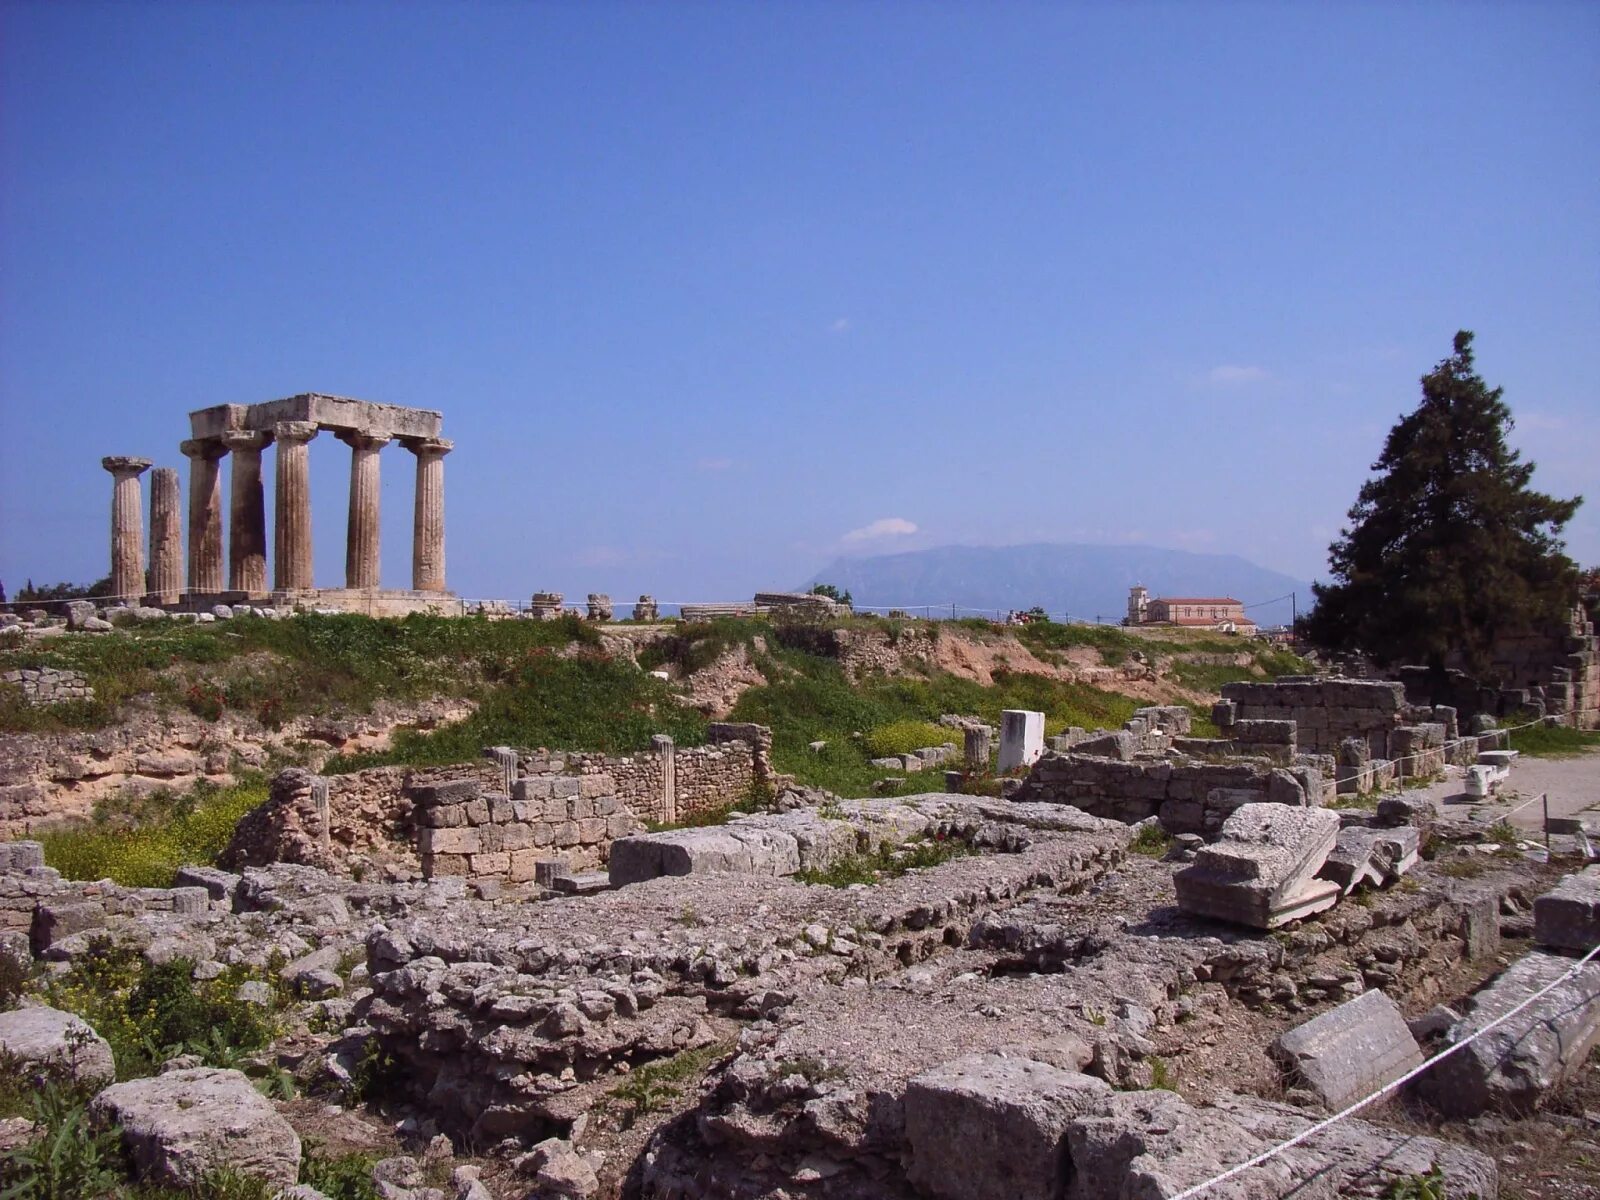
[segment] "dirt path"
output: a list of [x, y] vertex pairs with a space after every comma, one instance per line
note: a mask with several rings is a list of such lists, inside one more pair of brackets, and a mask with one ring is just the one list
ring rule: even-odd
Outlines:
[[1446, 779], [1421, 790], [1442, 812], [1489, 825], [1504, 817], [1520, 828], [1532, 831], [1543, 830], [1544, 806], [1538, 798], [1548, 796], [1550, 817], [1569, 817], [1585, 811], [1600, 813], [1600, 749], [1593, 749], [1569, 758], [1540, 758], [1521, 756], [1514, 762], [1509, 779], [1488, 803], [1474, 801], [1464, 794], [1465, 771], [1460, 768], [1447, 768]]

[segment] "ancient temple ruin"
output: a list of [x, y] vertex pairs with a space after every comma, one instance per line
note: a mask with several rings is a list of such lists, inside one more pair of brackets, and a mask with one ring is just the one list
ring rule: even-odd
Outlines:
[[[443, 459], [454, 445], [440, 436], [443, 415], [434, 411], [311, 393], [250, 405], [223, 404], [190, 412], [191, 437], [179, 446], [189, 461], [187, 578], [183, 579], [177, 471], [159, 467], [152, 475], [149, 583], [146, 587], [140, 476], [152, 465], [148, 458], [106, 457], [101, 465], [115, 477], [112, 514], [111, 576], [114, 596], [128, 602], [190, 607], [255, 602], [325, 606], [388, 616], [414, 610], [459, 611], [459, 602], [447, 591], [444, 558]], [[344, 587], [318, 588], [313, 575], [309, 445], [325, 429], [352, 449]], [[383, 590], [379, 579], [380, 451], [393, 440], [416, 456], [411, 590]], [[270, 587], [262, 455], [274, 445], [274, 513]], [[222, 461], [230, 456], [226, 576], [224, 575]]]

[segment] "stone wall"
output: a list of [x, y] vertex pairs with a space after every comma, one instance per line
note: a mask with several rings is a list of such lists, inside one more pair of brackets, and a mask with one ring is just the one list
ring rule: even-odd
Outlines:
[[465, 779], [410, 787], [407, 794], [415, 805], [418, 849], [423, 876], [499, 877], [520, 883], [535, 880], [540, 864], [561, 858], [568, 869], [604, 863], [613, 839], [637, 832], [643, 827], [616, 796], [613, 779], [602, 773], [559, 774], [552, 772], [518, 778], [509, 795], [487, 790], [481, 780]]
[[229, 712], [213, 723], [181, 708], [162, 710], [148, 704], [134, 704], [122, 722], [107, 729], [61, 733], [0, 733], [0, 837], [21, 836], [50, 823], [90, 817], [97, 803], [113, 806], [121, 794], [143, 796], [163, 787], [181, 792], [202, 781], [229, 784], [235, 769], [264, 766], [273, 753], [308, 754], [313, 766], [335, 753], [385, 749], [396, 727], [431, 729], [467, 716], [476, 706], [465, 700], [438, 700], [404, 705], [381, 701], [369, 715], [297, 718], [276, 729], [266, 729], [252, 718]]
[[854, 682], [867, 675], [900, 673], [910, 660], [921, 659], [930, 661], [934, 658], [937, 632], [928, 628], [908, 625], [892, 632], [874, 629], [831, 630], [835, 653], [847, 678]]
[[1122, 761], [1083, 754], [1048, 752], [1039, 760], [1013, 800], [1068, 804], [1096, 816], [1134, 822], [1157, 816], [1166, 832], [1214, 835], [1228, 816], [1243, 803], [1267, 801], [1301, 806], [1322, 804], [1328, 797], [1327, 782], [1319, 768], [1303, 764], [1285, 768], [1263, 763], [1218, 764], [1187, 761]]
[[0, 674], [0, 682], [18, 688], [25, 703], [40, 706], [72, 701], [89, 701], [94, 699], [94, 691], [83, 674], [75, 671], [46, 667], [37, 667], [8, 671]]
[[1236, 721], [1295, 721], [1299, 752], [1336, 755], [1341, 742], [1351, 737], [1366, 738], [1373, 758], [1393, 758], [1389, 738], [1401, 721], [1406, 700], [1404, 687], [1396, 682], [1296, 677], [1269, 683], [1242, 682], [1225, 684], [1221, 690], [1222, 700], [1213, 710], [1213, 719], [1223, 738], [1229, 738]]
[[1581, 607], [1575, 607], [1568, 623], [1539, 633], [1507, 634], [1496, 640], [1490, 652], [1494, 672], [1504, 683], [1499, 687], [1484, 686], [1453, 664], [1443, 680], [1436, 679], [1425, 667], [1402, 666], [1398, 673], [1412, 702], [1420, 704], [1447, 703], [1465, 714], [1485, 713], [1502, 718], [1524, 713], [1557, 716], [1579, 728], [1600, 729], [1600, 642], [1593, 623]]

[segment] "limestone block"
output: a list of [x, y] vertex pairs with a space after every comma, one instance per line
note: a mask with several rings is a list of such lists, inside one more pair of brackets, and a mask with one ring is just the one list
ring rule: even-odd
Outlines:
[[424, 828], [419, 831], [419, 853], [436, 855], [449, 854], [454, 855], [479, 853], [483, 847], [483, 836], [479, 829], [468, 826], [447, 829]]
[[141, 1178], [181, 1188], [197, 1186], [207, 1174], [225, 1168], [287, 1186], [296, 1183], [302, 1146], [292, 1127], [241, 1071], [198, 1068], [117, 1084], [100, 1093], [91, 1103], [91, 1113], [99, 1120], [120, 1125], [125, 1146]]
[[1340, 826], [1339, 815], [1329, 810], [1250, 802], [1240, 807], [1222, 826], [1222, 840], [1199, 851], [1193, 864], [1174, 875], [1179, 903], [1187, 911], [1268, 929], [1331, 906], [1338, 899], [1338, 885], [1313, 878], [1335, 845]]
[[1586, 953], [1600, 943], [1600, 866], [1590, 866], [1580, 873], [1564, 877], [1552, 891], [1534, 901], [1535, 938], [1543, 946]]
[[110, 1045], [79, 1017], [53, 1008], [38, 1006], [0, 1012], [0, 1057], [31, 1068], [61, 1070], [74, 1080], [115, 1079], [115, 1065]]
[[[1445, 1116], [1466, 1118], [1490, 1109], [1521, 1114], [1536, 1109], [1562, 1081], [1581, 1068], [1592, 1049], [1600, 1042], [1600, 962], [1589, 962], [1579, 972], [1509, 1020], [1438, 1063], [1416, 1081], [1417, 1092]], [[1458, 1044], [1570, 970], [1577, 960], [1536, 950], [1521, 958], [1473, 998], [1470, 1012], [1447, 1032], [1446, 1043]]]
[[508, 877], [516, 883], [534, 880], [536, 864], [540, 861], [539, 852], [535, 849], [516, 850], [509, 854]]
[[589, 817], [578, 822], [579, 832], [579, 840], [582, 844], [589, 845], [599, 843], [607, 838], [608, 823], [605, 817]]
[[1423, 1062], [1421, 1052], [1401, 1013], [1384, 992], [1373, 989], [1282, 1034], [1270, 1047], [1273, 1055], [1285, 1069], [1316, 1094], [1325, 1106], [1336, 1110], [1397, 1079]]
[[424, 854], [422, 863], [424, 875], [429, 878], [449, 876], [464, 876], [469, 874], [469, 861], [467, 856], [459, 854]]
[[581, 782], [577, 777], [567, 776], [559, 776], [551, 779], [551, 795], [557, 797], [575, 797], [579, 795], [581, 790]]
[[1391, 829], [1352, 826], [1340, 830], [1336, 844], [1318, 874], [1322, 878], [1338, 883], [1343, 894], [1348, 895], [1358, 886], [1387, 886], [1399, 880], [1418, 860], [1419, 831], [1413, 826], [1402, 826]]
[[240, 881], [240, 876], [214, 867], [194, 865], [187, 865], [177, 869], [174, 881], [175, 887], [190, 888], [204, 888], [210, 900], [230, 900]]
[[520, 779], [512, 785], [512, 796], [514, 800], [529, 801], [540, 801], [548, 799], [551, 794], [552, 779], [547, 776], [533, 776]]
[[554, 825], [552, 837], [553, 844], [559, 847], [570, 847], [578, 844], [580, 840], [579, 825], [573, 821], [566, 821]]
[[[1228, 1115], [1214, 1108], [1193, 1108], [1177, 1094], [1164, 1090], [1117, 1092], [1102, 1102], [1102, 1111], [1069, 1119], [1065, 1135], [1073, 1171], [1065, 1193], [1066, 1200], [1101, 1200], [1105, 1198], [1149, 1200], [1176, 1195], [1266, 1148], [1269, 1142], [1240, 1128]], [[1294, 1175], [1283, 1160], [1271, 1160], [1235, 1179], [1216, 1195], [1232, 1200], [1278, 1200], [1294, 1193]]]
[[608, 866], [611, 885], [615, 887], [663, 876], [724, 872], [765, 875], [790, 875], [801, 868], [797, 838], [780, 830], [728, 826], [685, 829], [625, 837], [612, 842]]
[[42, 954], [54, 944], [72, 935], [105, 927], [107, 915], [103, 905], [96, 902], [68, 902], [64, 903], [41, 903], [34, 911], [32, 923], [32, 944], [36, 954]]
[[1071, 1118], [1098, 1109], [1112, 1093], [1109, 1085], [1099, 1079], [1027, 1059], [977, 1053], [942, 1065], [909, 1080], [905, 1095], [905, 1130], [911, 1157], [907, 1177], [920, 1193], [944, 1200], [1057, 1200], [1069, 1171], [1064, 1135]]
[[1001, 716], [1001, 732], [999, 753], [996, 770], [1002, 774], [1031, 765], [1039, 759], [1043, 752], [1044, 713], [1024, 710], [1003, 710]]
[[510, 855], [506, 852], [501, 851], [470, 855], [470, 873], [476, 875], [501, 875], [507, 873], [510, 867]]
[[0, 873], [20, 872], [44, 867], [44, 851], [41, 843], [33, 841], [17, 841], [15, 842], [0, 843]]
[[571, 801], [570, 797], [552, 797], [546, 800], [544, 806], [544, 820], [552, 822], [563, 822], [569, 819], [571, 815]]

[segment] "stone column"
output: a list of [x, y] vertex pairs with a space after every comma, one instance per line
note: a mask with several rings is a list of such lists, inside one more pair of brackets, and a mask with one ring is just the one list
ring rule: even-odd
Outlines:
[[267, 593], [266, 524], [261, 466], [261, 452], [271, 443], [273, 435], [265, 432], [230, 430], [221, 435], [223, 443], [232, 454], [230, 478], [229, 590], [245, 593], [252, 598], [260, 598]]
[[181, 452], [190, 459], [188, 533], [188, 590], [192, 593], [214, 594], [222, 591], [222, 523], [219, 461], [228, 450], [219, 440], [185, 440], [180, 445]]
[[309, 491], [309, 441], [317, 435], [317, 426], [311, 422], [280, 422], [275, 427], [276, 452], [274, 585], [277, 591], [309, 590], [314, 587], [310, 498]]
[[149, 592], [145, 600], [152, 605], [176, 605], [182, 597], [183, 581], [183, 554], [181, 525], [179, 476], [176, 468], [164, 467], [152, 471]]
[[678, 820], [678, 809], [675, 782], [675, 741], [670, 735], [658, 734], [652, 736], [652, 744], [659, 756], [662, 774], [662, 787], [660, 800], [659, 819], [662, 823], [671, 824]]
[[111, 578], [113, 595], [119, 601], [138, 602], [145, 592], [143, 542], [141, 474], [151, 466], [151, 460], [124, 456], [102, 457], [102, 466], [114, 476], [111, 528]]
[[420, 591], [446, 591], [444, 550], [443, 457], [453, 449], [453, 442], [443, 439], [412, 439], [405, 444], [417, 457], [413, 557], [413, 589]]
[[379, 452], [391, 439], [352, 431], [340, 431], [335, 435], [352, 449], [347, 542], [346, 587], [352, 589], [377, 589], [380, 585], [380, 475]]

